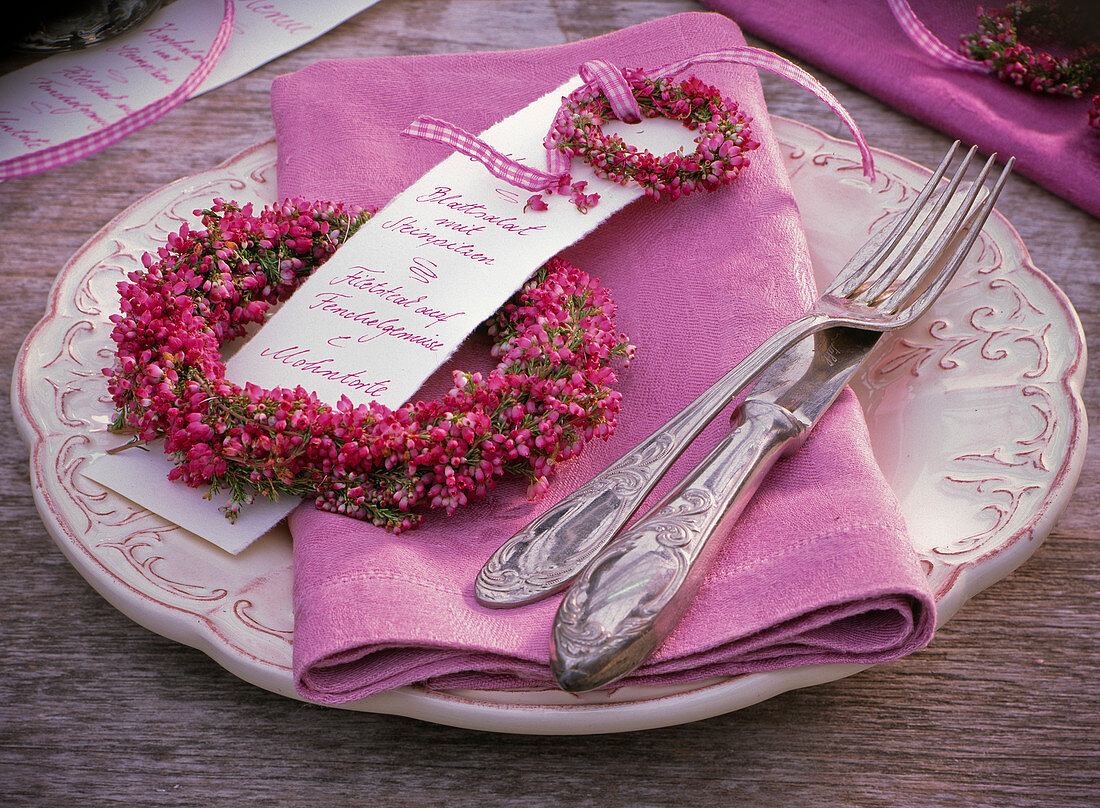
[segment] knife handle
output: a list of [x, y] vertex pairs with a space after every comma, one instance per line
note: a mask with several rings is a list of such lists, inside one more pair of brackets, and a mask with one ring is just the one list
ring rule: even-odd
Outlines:
[[671, 465], [710, 422], [771, 363], [789, 347], [822, 325], [822, 320], [809, 315], [792, 322], [767, 339], [712, 386], [640, 444], [526, 526], [497, 549], [479, 571], [475, 583], [475, 595], [480, 605], [502, 609], [534, 602], [564, 589], [632, 516]]
[[555, 678], [566, 691], [579, 692], [599, 688], [631, 672], [671, 633], [690, 604], [720, 542], [710, 540], [716, 532], [724, 534], [741, 513], [769, 470], [780, 456], [800, 446], [809, 428], [779, 405], [751, 399], [738, 408], [741, 419], [704, 461], [651, 511], [604, 548], [569, 588], [560, 606], [551, 633], [551, 666]]

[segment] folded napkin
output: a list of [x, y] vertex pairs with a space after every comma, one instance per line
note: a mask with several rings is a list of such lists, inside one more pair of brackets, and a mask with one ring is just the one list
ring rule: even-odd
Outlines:
[[[504, 483], [491, 496], [449, 517], [434, 511], [420, 528], [396, 537], [360, 522], [301, 506], [289, 520], [294, 540], [294, 675], [303, 697], [335, 704], [416, 682], [432, 687], [512, 688], [550, 685], [547, 638], [558, 598], [514, 610], [485, 610], [474, 601], [473, 578], [488, 555], [525, 523], [650, 433], [766, 337], [807, 308], [815, 296], [804, 234], [753, 68], [709, 65], [696, 73], [748, 109], [762, 145], [733, 187], [668, 203], [637, 200], [563, 255], [604, 282], [619, 303], [619, 325], [638, 347], [638, 356], [620, 380], [624, 399], [618, 431], [610, 441], [590, 443], [581, 457], [561, 466], [544, 501], [528, 503], [522, 483]], [[858, 402], [846, 393], [821, 423], [801, 452], [778, 465], [727, 540], [691, 611], [673, 636], [626, 683], [655, 685], [823, 662], [877, 662], [904, 655], [930, 640], [935, 608], [895, 499], [874, 462]], [[567, 80], [588, 59], [599, 57], [627, 66], [656, 67], [694, 54], [744, 44], [737, 26], [718, 14], [683, 14], [581, 42], [537, 50], [329, 61], [277, 79], [272, 89], [280, 194], [380, 205], [447, 155], [441, 147], [398, 135], [417, 114], [438, 116], [477, 133]], [[484, 338], [474, 337], [457, 353], [454, 366], [474, 370], [487, 363]], [[676, 468], [696, 463], [726, 426], [716, 422]]]
[[[702, 0], [708, 6], [729, 15], [750, 32], [827, 71], [904, 112], [964, 142], [977, 144], [983, 151], [1017, 156], [1016, 170], [1094, 216], [1100, 217], [1100, 136], [1086, 124], [1089, 100], [1100, 88], [1079, 99], [1036, 94], [1005, 83], [992, 75], [947, 66], [915, 46], [897, 21], [885, 0], [848, 0], [840, 12], [832, 0]], [[952, 0], [909, 0], [913, 12], [938, 40], [954, 51], [962, 35], [977, 30], [976, 2]]]

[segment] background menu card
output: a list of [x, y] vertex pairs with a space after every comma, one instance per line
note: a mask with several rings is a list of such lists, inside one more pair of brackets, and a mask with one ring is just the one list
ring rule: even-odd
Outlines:
[[[106, 128], [175, 92], [209, 52], [223, 19], [224, 0], [177, 0], [131, 31], [83, 50], [55, 55], [0, 77], [0, 163], [30, 155]], [[378, 0], [327, 0], [324, 4], [302, 0], [245, 0], [236, 3], [232, 33], [227, 46], [208, 76], [192, 95], [198, 95], [220, 86], [317, 37]]]

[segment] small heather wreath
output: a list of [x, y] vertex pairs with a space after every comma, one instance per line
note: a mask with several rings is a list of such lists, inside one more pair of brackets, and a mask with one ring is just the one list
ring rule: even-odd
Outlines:
[[[962, 52], [975, 60], [983, 62], [1002, 80], [1036, 92], [1081, 98], [1090, 85], [1100, 76], [1100, 45], [1081, 37], [1075, 9], [1070, 4], [1053, 0], [1015, 0], [1002, 9], [978, 9], [978, 31], [963, 37]], [[1046, 43], [1063, 43], [1076, 47], [1070, 54], [1060, 57], [1025, 44], [1024, 38]]]
[[[597, 176], [624, 185], [632, 182], [640, 185], [648, 196], [656, 200], [674, 200], [698, 190], [712, 191], [731, 183], [748, 163], [748, 153], [760, 145], [752, 136], [749, 117], [742, 113], [735, 102], [723, 98], [718, 90], [693, 77], [678, 83], [668, 78], [650, 78], [639, 69], [623, 71], [643, 116], [650, 118], [662, 117], [682, 122], [687, 129], [701, 132], [695, 139], [697, 146], [692, 154], [676, 152], [659, 157], [647, 151], [628, 144], [620, 136], [604, 133], [602, 125], [616, 116], [606, 96], [586, 84], [565, 98], [546, 141], [547, 148], [557, 149], [569, 157], [578, 156], [594, 169]], [[575, 204], [582, 208], [596, 203], [595, 195], [585, 197], [581, 187], [579, 203], [577, 187], [564, 182], [559, 193], [572, 192]], [[535, 209], [545, 209], [539, 194], [528, 200]]]
[[165, 451], [178, 463], [169, 476], [213, 493], [229, 492], [228, 518], [256, 497], [313, 497], [319, 508], [365, 520], [397, 533], [419, 524], [426, 508], [445, 508], [448, 513], [493, 488], [497, 477], [510, 472], [526, 478], [532, 498], [544, 491], [554, 464], [577, 455], [588, 440], [612, 435], [622, 394], [614, 390], [613, 359], [628, 362], [634, 348], [614, 328], [615, 304], [598, 282], [560, 258], [549, 261], [488, 323], [497, 366], [487, 373], [453, 372], [454, 387], [438, 400], [414, 402], [394, 410], [375, 404], [355, 406], [345, 398], [332, 408], [307, 390], [236, 385], [226, 380], [221, 347], [264, 319], [271, 306], [286, 298], [372, 214], [358, 207], [290, 200], [253, 215], [252, 208], [217, 199], [202, 215], [203, 231], [183, 227], [119, 285], [121, 313], [111, 317], [117, 358], [104, 372], [117, 413], [114, 429], [135, 433], [133, 444], [165, 438]]

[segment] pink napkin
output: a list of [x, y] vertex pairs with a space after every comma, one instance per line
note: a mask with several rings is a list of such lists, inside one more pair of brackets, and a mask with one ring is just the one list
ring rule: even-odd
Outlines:
[[[885, 0], [848, 0], [841, 11], [831, 0], [703, 0], [708, 6], [729, 15], [747, 30], [879, 98], [898, 109], [964, 142], [977, 144], [984, 151], [1017, 156], [1016, 170], [1096, 217], [1100, 217], [1100, 135], [1086, 124], [1089, 100], [1099, 87], [1079, 100], [1035, 94], [1004, 83], [994, 76], [948, 67], [917, 48], [900, 27]], [[914, 13], [944, 45], [955, 50], [962, 35], [977, 30], [976, 3], [953, 0], [909, 0]], [[983, 5], [1004, 7], [1004, 2]]]
[[[624, 404], [618, 431], [611, 441], [590, 443], [582, 457], [561, 467], [545, 501], [528, 503], [521, 484], [503, 484], [492, 496], [450, 517], [434, 512], [422, 527], [396, 537], [360, 522], [302, 507], [291, 516], [295, 570], [294, 675], [303, 697], [335, 704], [415, 682], [438, 688], [549, 686], [548, 635], [558, 598], [505, 612], [481, 608], [472, 594], [475, 574], [488, 555], [526, 522], [643, 438], [777, 328], [806, 309], [815, 295], [803, 231], [753, 68], [709, 66], [697, 73], [749, 109], [762, 145], [733, 187], [664, 204], [639, 199], [563, 254], [609, 286], [619, 305], [619, 324], [638, 347], [637, 360], [621, 376]], [[824, 662], [873, 663], [901, 656], [927, 643], [934, 627], [934, 606], [894, 497], [874, 463], [858, 402], [846, 393], [798, 455], [780, 463], [729, 537], [691, 612], [672, 637], [626, 683], [660, 684]], [[682, 14], [583, 42], [538, 50], [321, 62], [275, 82], [271, 94], [278, 141], [279, 194], [380, 205], [447, 154], [441, 147], [398, 136], [419, 113], [437, 116], [477, 133], [558, 85], [594, 56], [631, 66], [659, 66], [697, 53], [744, 44], [737, 26], [718, 14]], [[473, 369], [487, 365], [485, 339], [474, 336], [458, 354], [455, 366]], [[677, 468], [696, 463], [726, 426], [717, 422]]]

